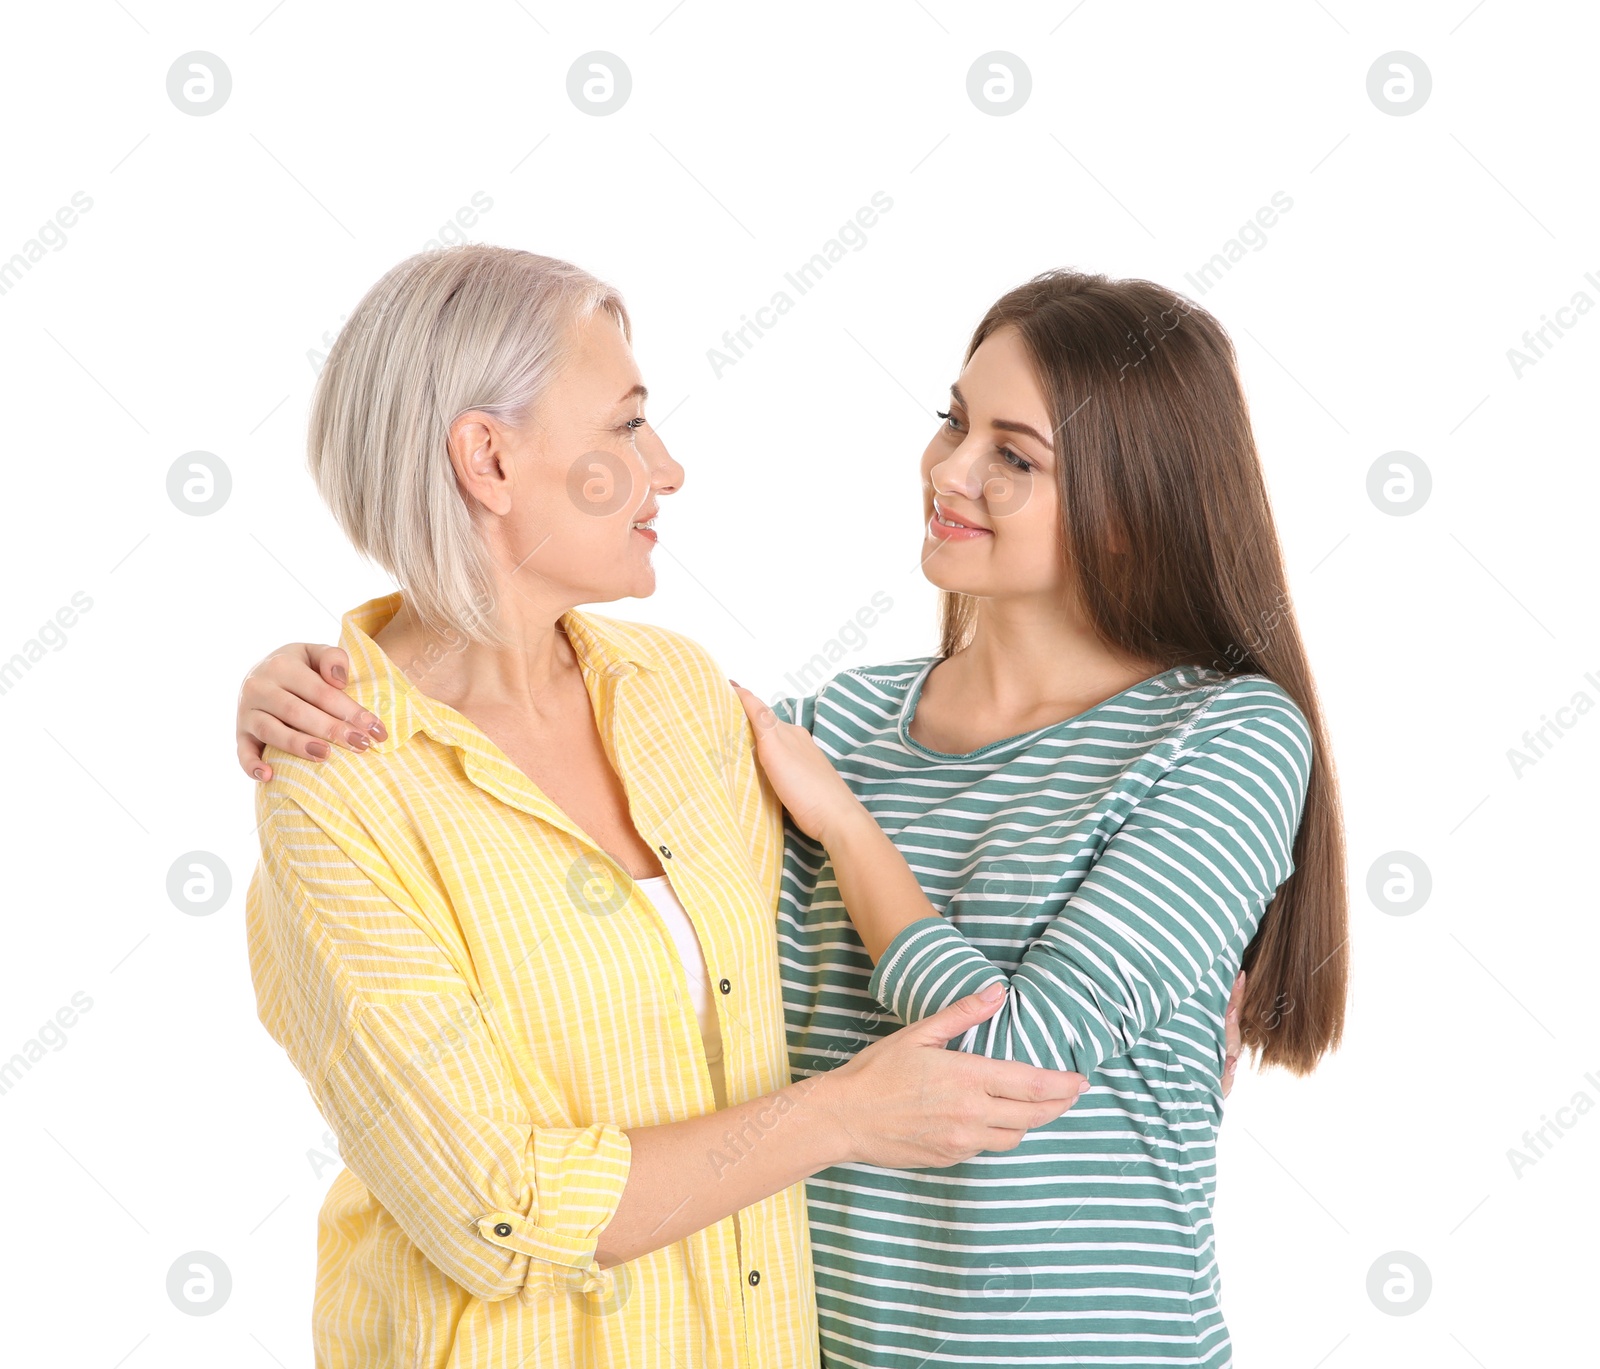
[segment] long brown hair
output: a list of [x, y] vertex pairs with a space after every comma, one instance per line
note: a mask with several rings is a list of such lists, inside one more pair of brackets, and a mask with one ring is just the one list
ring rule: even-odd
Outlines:
[[[1051, 270], [1008, 292], [989, 309], [972, 336], [966, 358], [997, 328], [1015, 326], [1031, 356], [1051, 410], [1066, 565], [1087, 617], [1104, 643], [1136, 658], [1268, 677], [1288, 692], [1309, 724], [1313, 747], [1308, 791], [1293, 849], [1295, 870], [1273, 898], [1242, 958], [1247, 980], [1241, 1024], [1245, 1042], [1263, 1063], [1306, 1074], [1342, 1036], [1348, 976], [1348, 934], [1344, 836], [1335, 773], [1314, 685], [1288, 592], [1282, 557], [1231, 341], [1215, 317], [1184, 297], [1151, 281]], [[948, 590], [940, 596], [941, 655], [949, 656], [969, 642], [976, 622], [977, 600]]]

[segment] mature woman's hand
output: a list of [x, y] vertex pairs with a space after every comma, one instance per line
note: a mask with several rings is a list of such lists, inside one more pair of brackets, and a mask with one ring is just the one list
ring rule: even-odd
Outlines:
[[263, 746], [268, 745], [318, 762], [330, 755], [329, 742], [353, 751], [365, 750], [372, 739], [383, 740], [387, 733], [375, 715], [353, 702], [342, 692], [348, 681], [348, 655], [338, 646], [297, 643], [282, 646], [251, 668], [241, 686], [236, 721], [237, 760], [246, 773], [263, 783], [271, 778], [271, 767], [263, 758]]
[[944, 1049], [946, 1042], [994, 1014], [1005, 1000], [1005, 985], [996, 984], [869, 1045], [837, 1069], [804, 1082], [814, 1088], [807, 1101], [820, 1104], [838, 1126], [846, 1159], [892, 1168], [945, 1167], [984, 1152], [1013, 1150], [1029, 1131], [1061, 1116], [1090, 1085], [1083, 1075]]
[[1242, 1046], [1241, 1012], [1244, 998], [1246, 977], [1242, 970], [1236, 978], [1230, 997], [1225, 1017], [1225, 1062], [1221, 1085], [1222, 1096], [1226, 1098], [1231, 1090]]
[[808, 731], [799, 726], [781, 721], [767, 704], [750, 690], [730, 681], [753, 727], [759, 764], [796, 825], [805, 834], [826, 844], [829, 827], [860, 812], [860, 804]]

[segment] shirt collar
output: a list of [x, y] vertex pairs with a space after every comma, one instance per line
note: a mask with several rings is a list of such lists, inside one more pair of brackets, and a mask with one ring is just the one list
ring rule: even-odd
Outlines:
[[[462, 716], [430, 696], [411, 677], [425, 682], [430, 662], [426, 656], [397, 665], [374, 640], [400, 609], [403, 595], [397, 591], [368, 601], [342, 615], [339, 644], [350, 659], [349, 697], [380, 718], [388, 734], [384, 741], [370, 744], [373, 751], [393, 750], [420, 730], [448, 745], [462, 745], [455, 720]], [[573, 610], [568, 610], [559, 620], [586, 675], [598, 673], [615, 679], [640, 670], [657, 673], [666, 669], [649, 644], [649, 630], [642, 625]], [[439, 653], [449, 652], [448, 645], [438, 644]]]

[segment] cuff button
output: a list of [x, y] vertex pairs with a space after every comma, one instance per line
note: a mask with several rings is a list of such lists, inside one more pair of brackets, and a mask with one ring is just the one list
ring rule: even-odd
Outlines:
[[502, 1237], [506, 1237], [512, 1234], [513, 1227], [508, 1223], [502, 1222], [496, 1224], [493, 1229], [494, 1233], [498, 1236]]

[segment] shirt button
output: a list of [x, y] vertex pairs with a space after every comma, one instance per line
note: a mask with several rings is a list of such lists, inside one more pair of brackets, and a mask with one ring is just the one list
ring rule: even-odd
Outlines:
[[731, 984], [730, 980], [726, 978], [721, 978], [718, 985], [719, 990], [723, 995], [727, 995], [731, 993]]
[[672, 859], [672, 851], [664, 844], [658, 845], [658, 850], [664, 859]]
[[493, 1229], [496, 1235], [502, 1237], [506, 1237], [512, 1234], [512, 1226], [508, 1223], [502, 1222], [495, 1225]]
[[749, 1285], [753, 1287], [758, 1285], [761, 1277], [759, 1271], [753, 1269], [749, 1272], [748, 1279]]

